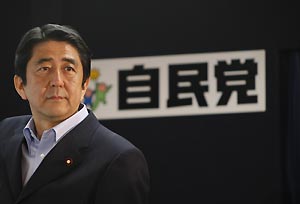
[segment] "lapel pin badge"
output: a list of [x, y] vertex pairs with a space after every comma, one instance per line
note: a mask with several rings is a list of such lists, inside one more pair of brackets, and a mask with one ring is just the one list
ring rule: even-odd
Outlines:
[[73, 159], [71, 158], [66, 158], [65, 161], [66, 166], [71, 166], [73, 163]]

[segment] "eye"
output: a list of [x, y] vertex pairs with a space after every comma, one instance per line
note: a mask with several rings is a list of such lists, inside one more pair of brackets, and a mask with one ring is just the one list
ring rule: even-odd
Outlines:
[[69, 72], [74, 71], [75, 73], [75, 69], [71, 66], [68, 66], [64, 68], [65, 70]]
[[39, 68], [38, 67], [38, 71], [43, 72], [47, 71], [51, 68], [49, 67], [44, 66]]

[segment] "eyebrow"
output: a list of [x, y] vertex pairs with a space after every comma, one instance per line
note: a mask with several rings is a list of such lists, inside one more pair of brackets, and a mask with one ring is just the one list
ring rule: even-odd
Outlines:
[[77, 64], [75, 59], [66, 57], [62, 58], [62, 60], [70, 63], [76, 65]]
[[42, 64], [44, 62], [48, 62], [52, 60], [52, 58], [43, 58], [39, 59], [36, 63], [38, 66], [38, 64]]
[[[75, 59], [67, 57], [62, 58], [62, 61], [65, 61], [75, 65], [77, 64]], [[43, 58], [39, 59], [36, 63], [37, 64], [42, 64], [44, 62], [49, 62], [53, 60], [53, 58]]]

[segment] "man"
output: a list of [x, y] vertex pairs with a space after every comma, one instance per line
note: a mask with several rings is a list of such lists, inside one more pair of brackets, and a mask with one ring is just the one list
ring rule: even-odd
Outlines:
[[148, 203], [149, 189], [149, 174], [147, 164], [141, 151], [124, 138], [103, 127], [94, 115], [82, 102], [89, 83], [91, 55], [87, 46], [77, 31], [68, 26], [50, 24], [30, 29], [22, 38], [17, 48], [15, 58], [15, 72], [14, 81], [15, 89], [23, 100], [28, 100], [32, 116], [20, 116], [4, 119], [0, 124], [0, 204], [77, 204], [91, 204], [95, 203], [108, 204], [141, 204]]

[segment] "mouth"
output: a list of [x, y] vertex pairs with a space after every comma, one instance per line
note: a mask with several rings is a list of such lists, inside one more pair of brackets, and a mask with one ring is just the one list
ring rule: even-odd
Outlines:
[[52, 100], [57, 100], [57, 101], [65, 99], [65, 97], [59, 96], [51, 96], [46, 98]]

